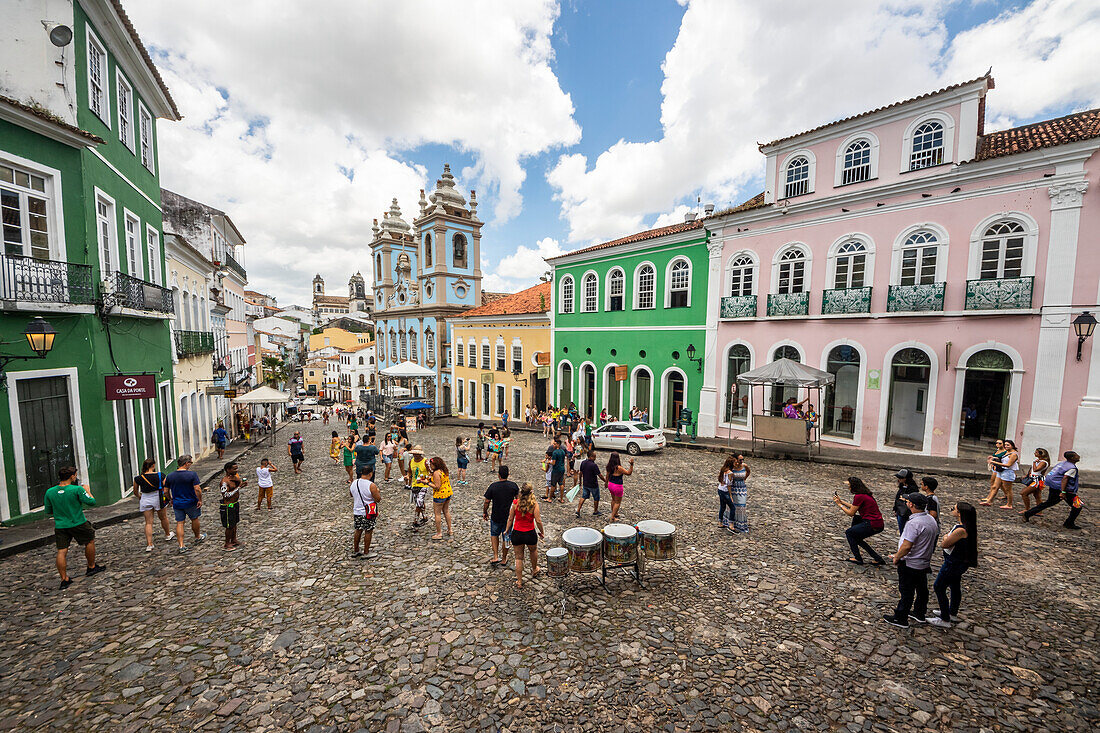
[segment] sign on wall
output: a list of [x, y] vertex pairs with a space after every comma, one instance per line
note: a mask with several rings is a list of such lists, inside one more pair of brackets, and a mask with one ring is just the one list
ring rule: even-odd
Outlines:
[[480, 383], [485, 384], [492, 384], [494, 380], [494, 376], [492, 372], [482, 373], [480, 376]]
[[881, 370], [875, 369], [870, 369], [867, 373], [867, 378], [866, 389], [880, 390]]
[[139, 374], [135, 375], [105, 375], [105, 391], [107, 400], [128, 400], [154, 398], [156, 390], [155, 377], [151, 374]]
[[536, 378], [541, 380], [550, 379], [550, 366], [537, 366]]
[[535, 357], [537, 366], [550, 366], [550, 352], [536, 352]]
[[628, 367], [625, 365], [615, 365], [614, 375], [615, 381], [625, 381], [628, 377]]

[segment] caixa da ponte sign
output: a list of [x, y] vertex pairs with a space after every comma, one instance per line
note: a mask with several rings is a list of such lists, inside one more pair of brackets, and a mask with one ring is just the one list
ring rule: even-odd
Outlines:
[[155, 396], [156, 385], [154, 375], [150, 374], [121, 375], [105, 375], [105, 392], [107, 400], [122, 400], [149, 399]]

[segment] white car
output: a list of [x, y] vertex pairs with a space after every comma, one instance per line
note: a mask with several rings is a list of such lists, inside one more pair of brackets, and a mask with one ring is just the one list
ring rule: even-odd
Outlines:
[[317, 405], [319, 401], [315, 398], [307, 398], [302, 401], [302, 405]]
[[624, 450], [631, 455], [663, 449], [667, 445], [662, 431], [646, 423], [638, 421], [616, 421], [598, 428], [592, 432], [592, 440], [595, 447], [612, 450]]

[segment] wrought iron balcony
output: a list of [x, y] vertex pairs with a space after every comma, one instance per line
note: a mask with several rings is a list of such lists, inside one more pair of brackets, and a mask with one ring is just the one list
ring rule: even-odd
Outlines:
[[989, 310], [1022, 309], [1030, 308], [1032, 304], [1033, 286], [1034, 277], [1021, 277], [1017, 278], [981, 279], [967, 281], [965, 310]]
[[87, 265], [12, 255], [2, 255], [0, 259], [0, 300], [42, 303], [87, 305], [95, 302], [94, 276], [92, 267]]
[[215, 352], [213, 332], [185, 331], [175, 331], [177, 357], [182, 358]]
[[755, 317], [757, 314], [757, 295], [746, 295], [744, 296], [729, 296], [721, 298], [720, 313], [720, 318], [744, 318]]
[[945, 283], [938, 283], [903, 285], [890, 285], [888, 291], [887, 312], [912, 312], [943, 311], [944, 304]]
[[863, 287], [828, 289], [822, 292], [822, 314], [857, 314], [870, 312], [872, 286]]
[[174, 301], [172, 291], [152, 283], [115, 271], [115, 302], [118, 306], [138, 310], [169, 314], [174, 313]]
[[225, 255], [225, 260], [224, 264], [226, 268], [236, 273], [243, 279], [247, 279], [246, 271], [244, 267], [239, 263], [227, 252]]
[[768, 294], [767, 311], [767, 316], [789, 316], [808, 315], [809, 301], [809, 292], [801, 292], [803, 293], [773, 294]]

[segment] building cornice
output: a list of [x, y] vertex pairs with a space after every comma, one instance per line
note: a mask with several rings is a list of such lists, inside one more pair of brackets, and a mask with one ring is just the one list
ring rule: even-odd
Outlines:
[[509, 323], [515, 323], [524, 325], [541, 324], [549, 327], [550, 321], [547, 311], [538, 313], [516, 314], [499, 314], [479, 316], [461, 317], [454, 320], [452, 324], [455, 328], [485, 326], [500, 326]]
[[54, 121], [39, 113], [35, 112], [33, 108], [10, 98], [0, 96], [0, 118], [37, 134], [78, 149], [94, 146], [105, 142], [102, 138], [60, 121]]
[[626, 254], [633, 254], [650, 249], [670, 249], [669, 245], [682, 246], [701, 245], [705, 243], [707, 228], [705, 224], [702, 229], [692, 229], [687, 231], [619, 245], [602, 250], [592, 251], [574, 255], [566, 254], [545, 261], [553, 267], [583, 263], [591, 263], [603, 260], [610, 260]]

